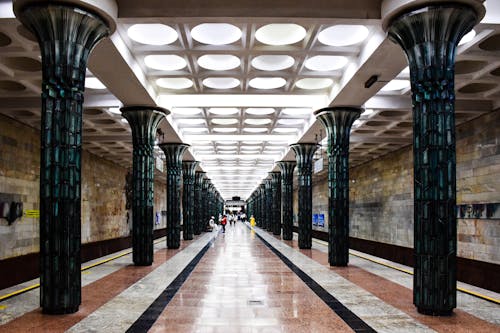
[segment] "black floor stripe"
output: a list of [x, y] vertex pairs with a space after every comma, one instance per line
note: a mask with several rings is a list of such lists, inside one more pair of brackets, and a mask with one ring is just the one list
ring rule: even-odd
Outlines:
[[204, 255], [213, 243], [214, 239], [212, 239], [192, 260], [183, 270], [171, 283], [129, 328], [126, 332], [129, 333], [140, 333], [147, 332], [153, 325], [166, 307], [178, 291]]
[[276, 249], [261, 236], [257, 233], [255, 233], [260, 240], [275, 254], [315, 293], [348, 325], [356, 332], [377, 332], [365, 322], [346, 307], [326, 290], [322, 287], [303, 271]]

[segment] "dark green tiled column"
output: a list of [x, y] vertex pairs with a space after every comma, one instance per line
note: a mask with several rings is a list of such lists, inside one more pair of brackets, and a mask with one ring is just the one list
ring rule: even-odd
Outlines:
[[271, 226], [270, 231], [271, 229], [274, 235], [281, 235], [281, 174], [279, 171], [275, 171], [269, 173], [271, 177], [272, 204], [272, 215]]
[[297, 164], [298, 178], [298, 244], [300, 249], [310, 249], [312, 245], [312, 180], [313, 160], [314, 152], [318, 149], [319, 145], [315, 143], [297, 143], [290, 146], [291, 149], [295, 152]]
[[193, 239], [195, 219], [195, 170], [199, 163], [198, 161], [182, 161], [183, 173], [183, 240], [191, 240]]
[[109, 33], [108, 24], [100, 17], [72, 5], [59, 5], [40, 2], [18, 1], [15, 11], [17, 16], [37, 37], [42, 57], [42, 73], [40, 195], [40, 302], [44, 313], [55, 314], [73, 313], [77, 311], [81, 302], [81, 258], [80, 254], [81, 240], [81, 155], [82, 133], [82, 112], [84, 84], [89, 54], [95, 45]]
[[272, 226], [271, 228], [273, 218], [272, 205], [273, 196], [272, 195], [272, 183], [270, 178], [266, 178], [264, 181], [265, 189], [265, 195], [264, 193], [265, 201], [265, 212], [266, 210], [265, 219], [265, 230], [270, 231], [272, 231]]
[[202, 230], [201, 228], [202, 224], [203, 214], [203, 207], [202, 203], [203, 197], [202, 190], [203, 180], [206, 174], [205, 172], [200, 171], [196, 171], [195, 176], [195, 196], [194, 213], [195, 217], [194, 224], [194, 234], [197, 235], [201, 234]]
[[135, 265], [142, 266], [152, 265], [153, 261], [153, 232], [154, 210], [154, 143], [158, 126], [169, 112], [165, 109], [158, 107], [138, 106], [122, 107], [121, 109], [123, 117], [127, 119], [132, 131], [133, 141], [133, 165], [132, 174], [133, 174], [132, 233], [133, 261]]
[[405, 52], [409, 63], [412, 92], [413, 114], [414, 192], [414, 251], [415, 255], [414, 303], [420, 313], [435, 315], [450, 315], [456, 306], [456, 254], [457, 250], [456, 209], [456, 177], [454, 91], [454, 68], [456, 47], [461, 38], [479, 21], [478, 14], [467, 5], [445, 4], [413, 9], [396, 17], [390, 23], [388, 31], [390, 39], [399, 44]]
[[181, 143], [162, 143], [159, 146], [165, 154], [167, 163], [167, 185], [166, 183], [167, 191], [167, 247], [171, 249], [176, 249], [180, 247], [180, 231], [181, 209], [181, 187], [182, 165], [182, 156], [189, 146], [189, 145]]
[[349, 107], [334, 107], [321, 109], [314, 113], [326, 129], [328, 140], [328, 153], [329, 161], [328, 165], [329, 209], [328, 213], [329, 219], [329, 240], [328, 244], [329, 254], [329, 263], [333, 266], [347, 266], [349, 258], [349, 145], [350, 131], [353, 123], [360, 115], [362, 109]]
[[259, 185], [260, 189], [260, 195], [259, 193], [260, 199], [259, 209], [260, 211], [260, 217], [261, 223], [260, 228], [265, 229], [266, 227], [266, 221], [267, 217], [265, 196], [266, 190], [264, 181]]
[[280, 161], [276, 163], [281, 168], [281, 186], [282, 194], [283, 228], [283, 236], [282, 236], [284, 240], [292, 240], [293, 236], [293, 172], [296, 166], [296, 161]]
[[210, 179], [206, 178], [203, 179], [202, 190], [202, 198], [201, 205], [202, 209], [200, 223], [200, 227], [202, 232], [206, 231], [206, 227], [209, 221], [208, 205], [208, 194], [209, 184], [211, 183]]

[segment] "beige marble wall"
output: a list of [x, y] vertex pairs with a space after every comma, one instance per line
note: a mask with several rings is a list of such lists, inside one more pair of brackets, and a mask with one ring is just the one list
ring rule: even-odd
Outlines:
[[[82, 160], [82, 243], [92, 242], [121, 237], [130, 235], [131, 219], [127, 223], [127, 212], [125, 208], [125, 195], [124, 188], [127, 169], [103, 159], [84, 150]], [[17, 195], [21, 198], [25, 209], [38, 209], [40, 144], [38, 131], [11, 119], [0, 115], [0, 193], [7, 193]], [[0, 260], [39, 251], [39, 219], [25, 217], [16, 220], [10, 227], [5, 219], [0, 219]], [[155, 213], [166, 209], [166, 190], [164, 177], [159, 177], [155, 183]], [[160, 224], [154, 228], [165, 228], [165, 218], [160, 214]]]

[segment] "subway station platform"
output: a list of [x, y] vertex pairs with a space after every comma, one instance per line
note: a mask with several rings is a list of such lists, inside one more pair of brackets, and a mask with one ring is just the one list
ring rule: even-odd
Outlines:
[[[182, 241], [180, 250], [167, 249], [164, 237], [156, 241], [153, 266], [133, 267], [130, 250], [126, 250], [82, 264], [82, 303], [77, 313], [66, 315], [43, 315], [39, 306], [39, 290], [35, 280], [0, 291], [0, 332], [252, 332], [500, 332], [500, 294], [460, 283], [457, 297], [458, 305], [451, 317], [436, 317], [419, 314], [412, 303], [412, 285], [411, 268], [351, 250], [349, 266], [344, 268], [330, 267], [327, 261], [327, 247], [325, 242], [314, 240], [312, 250], [299, 250], [296, 241], [284, 241], [263, 230], [238, 222], [223, 233], [219, 230], [211, 233], [203, 233], [192, 241]], [[32, 290], [15, 294], [27, 288]]]

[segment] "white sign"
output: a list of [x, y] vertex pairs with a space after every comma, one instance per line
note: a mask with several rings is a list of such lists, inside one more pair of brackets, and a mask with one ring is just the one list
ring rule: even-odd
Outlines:
[[323, 170], [323, 158], [322, 158], [318, 159], [318, 160], [314, 162], [314, 173], [317, 173]]

